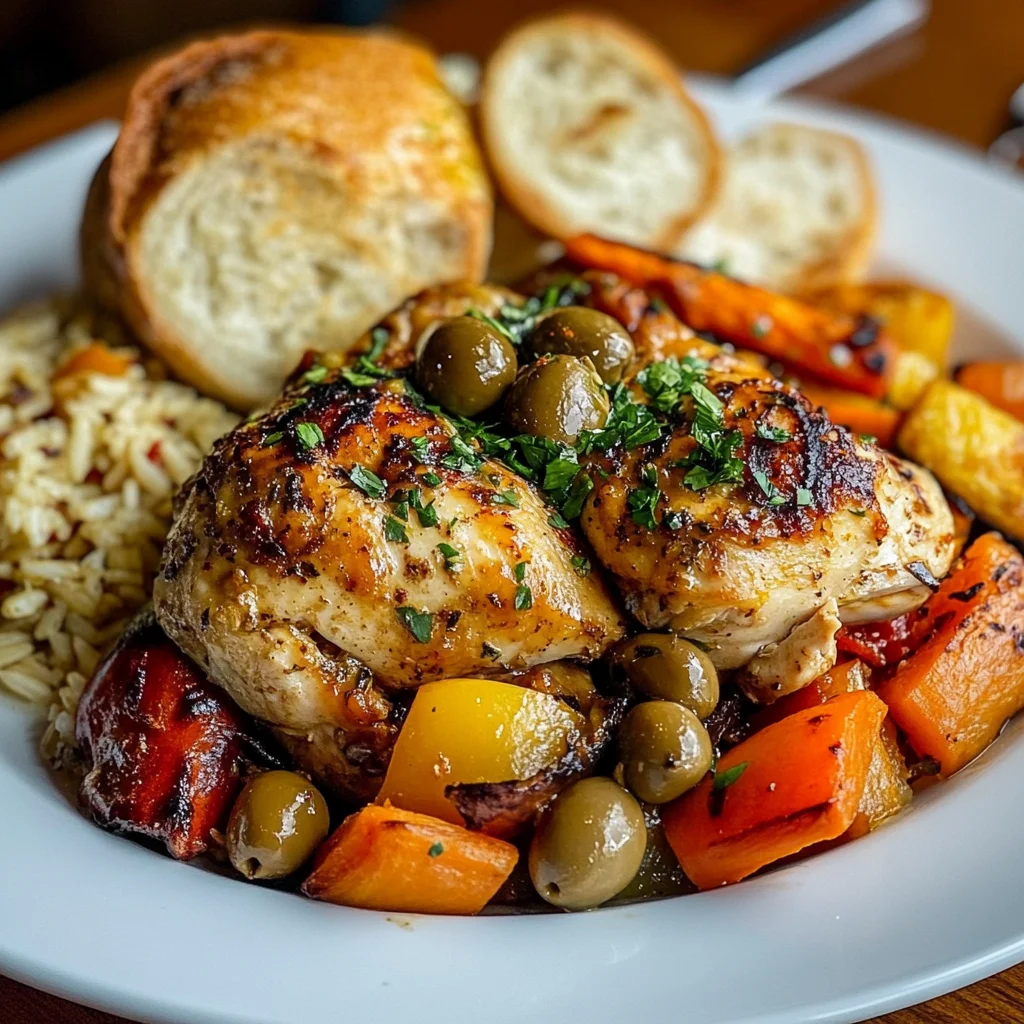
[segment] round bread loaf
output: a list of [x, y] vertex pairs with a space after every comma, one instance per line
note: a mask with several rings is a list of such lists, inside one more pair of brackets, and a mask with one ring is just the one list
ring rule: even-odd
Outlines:
[[490, 188], [464, 112], [444, 87], [429, 51], [387, 34], [261, 31], [196, 43], [148, 68], [131, 92], [120, 137], [93, 182], [81, 233], [86, 284], [101, 302], [118, 310], [137, 334], [185, 380], [238, 408], [248, 408], [270, 399], [306, 349], [343, 350], [400, 301], [430, 284], [482, 278], [490, 249], [492, 212]]

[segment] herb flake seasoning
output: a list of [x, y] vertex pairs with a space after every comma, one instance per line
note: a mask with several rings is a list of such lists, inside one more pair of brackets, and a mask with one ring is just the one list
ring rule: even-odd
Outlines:
[[296, 435], [300, 443], [304, 449], [309, 450], [325, 442], [325, 437], [321, 428], [317, 423], [305, 421], [301, 421], [295, 424]]
[[657, 471], [654, 465], [647, 463], [641, 469], [640, 474], [641, 486], [631, 491], [627, 498], [627, 506], [630, 511], [633, 522], [648, 529], [652, 530], [656, 528], [655, 511], [663, 496], [658, 486], [658, 480]]
[[731, 768], [721, 772], [716, 771], [713, 777], [712, 791], [716, 792], [724, 790], [735, 783], [743, 774], [749, 765], [749, 762], [741, 762]]
[[435, 858], [441, 855], [444, 851], [444, 847], [442, 842], [436, 840], [429, 848], [427, 852], [430, 858]]
[[431, 613], [418, 611], [410, 606], [403, 606], [396, 609], [396, 614], [399, 620], [419, 643], [428, 643], [432, 634], [433, 622], [433, 617]]
[[386, 485], [377, 475], [360, 464], [355, 464], [349, 472], [349, 477], [352, 483], [370, 497], [376, 499], [383, 498], [386, 492]]

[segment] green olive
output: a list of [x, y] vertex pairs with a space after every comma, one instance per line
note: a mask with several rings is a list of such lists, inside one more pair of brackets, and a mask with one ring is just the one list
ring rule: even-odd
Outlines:
[[594, 430], [603, 427], [608, 417], [610, 407], [608, 397], [601, 380], [589, 359], [560, 354], [539, 359], [521, 372], [506, 396], [505, 417], [512, 427], [521, 432], [573, 445], [582, 430]]
[[711, 742], [707, 731], [694, 713], [682, 705], [668, 701], [650, 701], [633, 707], [620, 726], [619, 747], [626, 785], [642, 800], [649, 803], [660, 804], [674, 799], [697, 785], [710, 768], [713, 754]]
[[540, 896], [553, 905], [571, 910], [590, 909], [612, 898], [628, 885], [640, 867], [646, 847], [646, 827], [642, 810], [631, 795], [607, 777], [591, 777], [572, 784], [561, 793], [538, 823], [529, 851], [529, 869], [532, 882]]
[[537, 357], [551, 352], [589, 358], [605, 384], [614, 384], [620, 381], [635, 355], [635, 347], [626, 329], [614, 318], [600, 311], [580, 306], [570, 306], [553, 311], [542, 319], [530, 334], [529, 343], [532, 353]]
[[457, 316], [440, 323], [429, 333], [417, 357], [416, 380], [419, 387], [434, 401], [456, 415], [475, 416], [494, 405], [514, 381], [517, 368], [517, 356], [510, 341], [485, 322], [470, 316]]
[[317, 788], [299, 774], [275, 769], [256, 775], [247, 782], [235, 802], [230, 815], [226, 839], [228, 855], [233, 866], [249, 880], [278, 879], [292, 873], [303, 865], [327, 836], [329, 829], [329, 812], [323, 797]]
[[632, 638], [619, 648], [616, 657], [633, 685], [649, 698], [673, 701], [690, 709], [703, 721], [714, 711], [719, 699], [719, 683], [717, 671], [707, 654], [688, 641], [673, 634], [641, 634]]

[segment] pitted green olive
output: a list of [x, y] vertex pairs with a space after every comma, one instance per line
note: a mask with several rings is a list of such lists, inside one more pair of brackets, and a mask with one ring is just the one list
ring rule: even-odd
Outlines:
[[542, 319], [529, 335], [529, 344], [534, 356], [542, 356], [548, 353], [564, 354], [589, 358], [605, 384], [614, 384], [621, 380], [635, 354], [634, 344], [627, 330], [614, 318], [600, 311], [581, 306], [570, 306], [553, 311]]
[[506, 395], [505, 416], [510, 425], [520, 432], [573, 445], [582, 430], [596, 430], [604, 426], [609, 415], [610, 403], [602, 382], [589, 359], [582, 359], [567, 355], [555, 355], [539, 359], [521, 372]]

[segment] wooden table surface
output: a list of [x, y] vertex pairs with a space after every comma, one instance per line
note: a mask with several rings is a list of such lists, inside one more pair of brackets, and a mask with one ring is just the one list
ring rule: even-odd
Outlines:
[[[934, 0], [930, 22], [914, 34], [867, 55], [809, 85], [802, 92], [836, 99], [931, 128], [976, 146], [986, 147], [1006, 125], [1008, 99], [1024, 78], [1024, 0]], [[832, 0], [607, 0], [592, 6], [622, 14], [652, 33], [686, 68], [723, 74], [737, 70], [769, 46], [836, 5]], [[145, 62], [135, 60], [0, 118], [0, 160], [103, 117], [119, 117], [130, 81]], [[525, 15], [551, 8], [548, 0], [525, 0], [485, 3], [478, 0], [412, 0], [395, 8], [394, 22], [426, 39], [439, 51], [462, 51], [484, 58], [508, 26]], [[887, 1024], [1009, 1024], [1024, 1021], [1024, 969], [1022, 965], [993, 978], [931, 1002], [879, 1018]], [[117, 1024], [118, 1019], [59, 1000], [0, 977], [0, 1019], [6, 1024]]]

